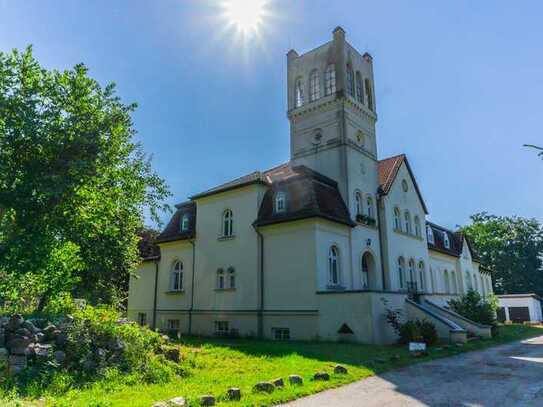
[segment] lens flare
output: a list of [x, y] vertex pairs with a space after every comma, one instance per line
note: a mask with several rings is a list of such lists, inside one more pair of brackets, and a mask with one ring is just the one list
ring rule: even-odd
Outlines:
[[258, 34], [261, 27], [264, 22], [266, 11], [267, 0], [228, 0], [223, 2], [223, 6], [226, 19], [232, 25], [240, 32], [245, 35]]

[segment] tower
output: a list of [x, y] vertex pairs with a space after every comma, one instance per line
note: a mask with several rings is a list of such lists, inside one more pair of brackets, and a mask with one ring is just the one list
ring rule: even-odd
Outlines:
[[294, 164], [304, 165], [337, 181], [340, 192], [349, 207], [353, 208], [353, 194], [358, 190], [375, 195], [378, 186], [376, 138], [375, 133], [376, 114], [375, 103], [372, 58], [368, 53], [362, 55], [345, 40], [345, 32], [340, 26], [333, 31], [333, 40], [300, 56], [294, 49], [287, 54], [288, 76], [288, 118], [290, 122], [291, 160]]

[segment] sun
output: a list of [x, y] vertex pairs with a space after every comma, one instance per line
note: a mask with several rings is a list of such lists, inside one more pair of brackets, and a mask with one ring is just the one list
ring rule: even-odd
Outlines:
[[258, 34], [259, 30], [264, 22], [268, 0], [227, 0], [223, 2], [223, 6], [226, 19], [232, 25], [241, 33], [247, 35]]

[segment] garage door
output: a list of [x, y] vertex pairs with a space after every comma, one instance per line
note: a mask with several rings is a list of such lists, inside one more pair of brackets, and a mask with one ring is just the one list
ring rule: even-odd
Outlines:
[[530, 321], [529, 308], [527, 307], [509, 307], [509, 315], [512, 322], [521, 323], [526, 321]]

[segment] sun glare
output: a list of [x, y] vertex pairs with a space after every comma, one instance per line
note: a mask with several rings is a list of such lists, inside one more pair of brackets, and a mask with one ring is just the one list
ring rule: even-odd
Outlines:
[[236, 27], [238, 31], [246, 35], [257, 34], [260, 28], [263, 23], [266, 12], [266, 8], [267, 0], [228, 0], [223, 2], [223, 5], [228, 23]]

